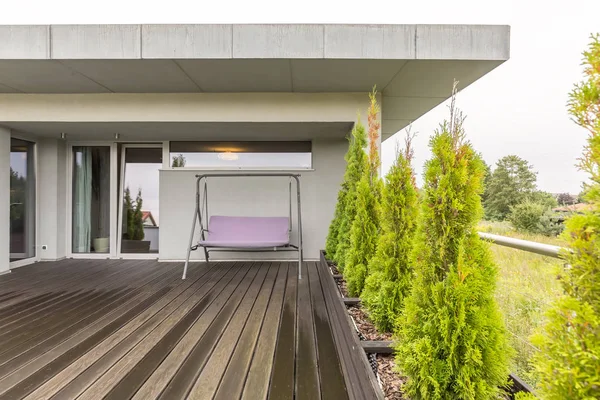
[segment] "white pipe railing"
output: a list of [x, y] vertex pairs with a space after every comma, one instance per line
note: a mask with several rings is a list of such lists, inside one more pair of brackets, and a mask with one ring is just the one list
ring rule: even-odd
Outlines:
[[563, 253], [570, 251], [567, 249], [562, 247], [514, 238], [482, 232], [478, 232], [479, 236], [483, 239], [487, 240], [495, 244], [503, 246], [517, 249], [546, 256], [557, 258], [563, 258]]

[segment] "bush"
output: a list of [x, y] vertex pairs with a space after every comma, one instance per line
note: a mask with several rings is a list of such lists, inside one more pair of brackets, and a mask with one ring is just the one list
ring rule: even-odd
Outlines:
[[512, 207], [508, 218], [514, 228], [519, 231], [534, 234], [542, 234], [548, 236], [556, 236], [561, 233], [563, 229], [563, 225], [556, 221], [550, 209], [545, 204], [529, 201], [525, 202]]
[[371, 319], [380, 331], [392, 331], [394, 322], [400, 313], [405, 297], [409, 292], [412, 278], [412, 270], [409, 260], [416, 223], [416, 218], [418, 210], [418, 194], [415, 184], [414, 172], [411, 166], [412, 152], [411, 145], [411, 137], [407, 136], [406, 145], [403, 153], [398, 152], [395, 162], [386, 177], [386, 184], [383, 190], [381, 223], [382, 231], [377, 243], [376, 253], [369, 263], [368, 267], [369, 275], [366, 281], [361, 297]]
[[561, 283], [565, 294], [548, 313], [548, 320], [543, 330], [532, 338], [541, 351], [534, 358], [535, 367], [540, 378], [539, 393], [544, 399], [600, 399], [600, 177], [600, 84], [600, 35], [594, 35], [588, 51], [584, 52], [584, 61], [586, 80], [576, 86], [570, 95], [569, 112], [577, 124], [588, 130], [589, 134], [586, 146], [579, 166], [590, 175], [590, 184], [584, 198], [591, 208], [583, 213], [571, 216], [566, 223], [566, 230], [563, 236], [572, 251], [564, 254], [570, 266], [561, 275]]
[[547, 192], [537, 190], [533, 192], [527, 196], [527, 200], [533, 202], [544, 205], [545, 209], [552, 209], [558, 207], [558, 201], [555, 196]]
[[378, 145], [379, 131], [380, 124], [377, 119], [379, 108], [376, 101], [376, 94], [374, 90], [370, 95], [370, 105], [368, 113], [369, 163], [369, 168], [365, 170], [357, 187], [356, 208], [356, 216], [351, 226], [350, 233], [350, 247], [347, 253], [344, 271], [344, 276], [347, 282], [349, 295], [359, 296], [363, 289], [365, 280], [368, 274], [368, 263], [375, 253], [376, 246], [380, 228], [379, 210], [381, 197], [382, 183], [378, 175], [380, 162]]
[[546, 211], [546, 207], [542, 204], [529, 201], [525, 201], [524, 203], [518, 204], [512, 207], [508, 218], [511, 223], [517, 230], [534, 234], [539, 232], [539, 227], [542, 216]]
[[342, 271], [345, 263], [346, 253], [350, 244], [349, 232], [353, 221], [356, 215], [356, 187], [365, 170], [368, 168], [368, 163], [367, 156], [364, 150], [367, 144], [366, 133], [363, 125], [358, 120], [353, 129], [349, 150], [346, 156], [347, 164], [342, 187], [338, 196], [338, 203], [336, 206], [336, 213], [329, 230], [329, 235], [327, 239], [326, 251], [329, 258], [336, 263], [340, 271]]
[[396, 361], [401, 371], [407, 376], [406, 393], [411, 399], [463, 399], [476, 400], [494, 399], [499, 396], [499, 387], [507, 383], [509, 353], [503, 321], [494, 298], [497, 271], [486, 243], [482, 242], [477, 235], [476, 225], [483, 212], [480, 198], [484, 169], [482, 161], [464, 139], [463, 118], [455, 109], [453, 97], [450, 122], [444, 122], [429, 143], [434, 156], [425, 164], [424, 187], [425, 193], [418, 222], [412, 258], [415, 274], [411, 294], [406, 298], [404, 311], [398, 322]]

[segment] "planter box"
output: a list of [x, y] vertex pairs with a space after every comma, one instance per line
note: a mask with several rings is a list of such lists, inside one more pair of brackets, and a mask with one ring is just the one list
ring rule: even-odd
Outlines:
[[150, 253], [150, 241], [138, 240], [122, 240], [121, 247], [121, 253]]

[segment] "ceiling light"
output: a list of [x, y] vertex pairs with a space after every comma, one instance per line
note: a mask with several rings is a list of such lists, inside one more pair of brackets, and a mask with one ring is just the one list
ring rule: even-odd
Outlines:
[[120, 138], [120, 134], [119, 133], [115, 133], [115, 140], [118, 140]]
[[65, 132], [61, 132], [61, 139], [65, 140], [66, 138], [66, 134]]
[[219, 152], [218, 157], [219, 159], [227, 161], [234, 161], [239, 159], [238, 155], [229, 151], [226, 152], [220, 153]]

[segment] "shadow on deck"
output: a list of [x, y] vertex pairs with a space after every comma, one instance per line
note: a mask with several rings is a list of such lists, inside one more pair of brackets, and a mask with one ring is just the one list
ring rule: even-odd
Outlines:
[[[65, 260], [59, 262], [41, 263], [18, 269], [0, 279], [0, 399], [63, 399], [67, 398], [90, 399], [184, 399], [368, 399], [380, 397], [375, 389], [362, 387], [357, 391], [357, 372], [347, 361], [348, 355], [359, 351], [339, 331], [336, 299], [332, 295], [333, 280], [319, 262], [305, 262], [302, 280], [297, 280], [297, 264], [292, 262], [217, 262], [192, 264], [186, 280], [181, 280], [182, 264], [128, 260]], [[373, 379], [363, 374], [358, 383]]]

